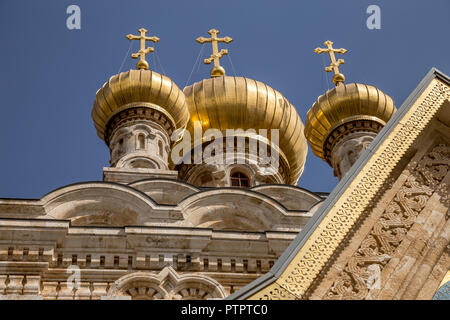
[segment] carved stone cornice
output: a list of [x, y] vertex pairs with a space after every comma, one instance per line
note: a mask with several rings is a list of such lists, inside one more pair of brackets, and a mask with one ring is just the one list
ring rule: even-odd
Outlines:
[[109, 142], [112, 136], [113, 131], [119, 128], [127, 125], [137, 120], [148, 120], [154, 122], [158, 124], [167, 131], [169, 138], [175, 128], [172, 120], [164, 113], [157, 110], [153, 108], [149, 108], [144, 106], [135, 106], [137, 107], [129, 108], [125, 109], [113, 116], [110, 121], [106, 124], [105, 137], [105, 141], [108, 146]]
[[398, 248], [415, 222], [417, 217], [449, 171], [450, 167], [450, 146], [440, 145], [434, 148], [422, 158], [412, 173], [399, 189], [393, 199], [389, 203], [383, 213], [377, 220], [369, 233], [361, 243], [355, 253], [351, 256], [346, 265], [324, 297], [326, 299], [365, 299], [369, 292], [369, 287], [375, 287], [375, 278], [371, 277], [376, 269], [378, 281], [384, 268], [395, 255]]
[[351, 122], [346, 123], [333, 130], [326, 140], [324, 146], [324, 156], [327, 162], [332, 166], [331, 161], [331, 157], [332, 151], [338, 142], [345, 136], [355, 132], [369, 132], [378, 133], [383, 127], [380, 123], [370, 120], [356, 120]]

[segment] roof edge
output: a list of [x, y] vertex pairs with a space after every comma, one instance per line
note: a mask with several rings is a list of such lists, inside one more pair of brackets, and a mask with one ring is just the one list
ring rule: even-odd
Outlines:
[[433, 79], [437, 78], [444, 82], [450, 86], [450, 77], [440, 71], [433, 66], [408, 97], [407, 97], [398, 110], [392, 117], [344, 177], [332, 191], [317, 211], [286, 249], [268, 273], [250, 283], [226, 298], [229, 300], [242, 300], [246, 299], [265, 287], [267, 287], [278, 279], [303, 246], [314, 231], [327, 215], [329, 211], [356, 177], [360, 171], [366, 164], [370, 158], [377, 150], [418, 98], [426, 89]]

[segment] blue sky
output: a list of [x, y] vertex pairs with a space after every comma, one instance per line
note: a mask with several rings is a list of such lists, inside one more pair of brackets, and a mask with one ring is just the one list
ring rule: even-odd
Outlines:
[[[350, 50], [344, 55], [345, 63], [341, 68], [348, 82], [359, 82], [374, 85], [391, 96], [398, 108], [432, 66], [450, 75], [450, 44], [448, 40], [450, 0], [418, 1], [407, 0], [369, 1], [362, 0], [332, 1], [246, 1], [238, 0], [216, 1], [154, 1], [46, 0], [40, 1], [0, 0], [0, 34], [1, 46], [0, 109], [0, 197], [37, 198], [58, 187], [75, 182], [102, 179], [102, 168], [109, 165], [109, 149], [96, 135], [90, 115], [95, 93], [110, 76], [118, 72], [129, 46], [126, 33], [137, 34], [137, 28], [144, 27], [162, 40], [155, 46], [161, 63], [150, 53], [150, 68], [168, 75], [183, 89], [200, 50], [200, 45], [193, 40], [199, 36], [208, 36], [207, 31], [213, 27], [221, 31], [221, 36], [230, 36], [235, 40], [226, 47], [237, 75], [263, 81], [284, 94], [296, 107], [302, 119], [317, 97], [333, 86], [330, 74], [325, 74], [322, 66], [330, 60], [314, 53], [314, 49], [328, 39], [335, 42], [335, 47]], [[337, 183], [330, 167], [310, 152], [299, 185], [310, 190], [330, 192]], [[81, 7], [81, 30], [67, 30], [66, 25], [66, 9], [71, 3]], [[381, 30], [369, 30], [366, 26], [366, 9], [372, 3], [381, 7]], [[194, 70], [189, 84], [209, 76], [209, 66], [202, 65]], [[121, 71], [134, 68], [136, 60], [127, 58]], [[235, 74], [226, 56], [222, 62], [229, 76]], [[209, 54], [209, 46], [203, 50], [204, 55]]]

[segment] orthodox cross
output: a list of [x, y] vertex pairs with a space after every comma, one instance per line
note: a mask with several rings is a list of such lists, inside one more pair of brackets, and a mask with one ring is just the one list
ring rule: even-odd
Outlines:
[[224, 55], [228, 55], [228, 49], [222, 49], [219, 53], [218, 48], [218, 42], [231, 43], [233, 39], [227, 36], [222, 38], [218, 38], [219, 31], [215, 29], [212, 29], [207, 32], [211, 35], [211, 38], [199, 37], [196, 40], [197, 42], [202, 44], [206, 42], [212, 42], [212, 50], [213, 52], [210, 57], [204, 60], [204, 64], [209, 64], [214, 60], [214, 66], [211, 71], [211, 77], [224, 76], [225, 72], [224, 68], [220, 66], [220, 58]]
[[344, 59], [338, 59], [337, 61], [334, 53], [346, 54], [347, 50], [343, 48], [339, 49], [335, 49], [332, 47], [333, 43], [332, 41], [327, 40], [324, 44], [327, 48], [317, 48], [313, 51], [319, 54], [322, 53], [329, 53], [330, 57], [331, 63], [328, 67], [325, 68], [325, 71], [328, 72], [334, 71], [335, 74], [333, 78], [333, 81], [336, 86], [340, 83], [345, 81], [345, 79], [344, 75], [339, 72], [339, 65], [344, 64]]
[[150, 52], [151, 52], [155, 51], [153, 47], [147, 47], [146, 49], [146, 41], [151, 41], [156, 43], [157, 42], [161, 40], [157, 37], [155, 36], [149, 37], [145, 34], [149, 31], [144, 28], [140, 28], [138, 31], [140, 32], [140, 36], [138, 36], [130, 34], [126, 35], [126, 38], [130, 40], [140, 40], [140, 50], [136, 53], [132, 53], [131, 57], [134, 59], [140, 58], [136, 66], [137, 69], [143, 69], [147, 70], [149, 66], [146, 60], [145, 61], [145, 56]]

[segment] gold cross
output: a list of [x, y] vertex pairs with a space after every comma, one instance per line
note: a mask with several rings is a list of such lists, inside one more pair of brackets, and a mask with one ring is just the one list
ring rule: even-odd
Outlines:
[[197, 42], [202, 44], [206, 42], [212, 42], [212, 47], [213, 53], [208, 59], [204, 59], [204, 64], [209, 64], [214, 60], [214, 66], [211, 70], [211, 77], [224, 76], [225, 74], [225, 69], [220, 66], [220, 58], [224, 55], [228, 55], [228, 49], [222, 49], [219, 53], [218, 48], [218, 42], [231, 43], [233, 39], [227, 36], [222, 38], [218, 38], [219, 31], [215, 29], [212, 29], [207, 32], [211, 35], [211, 38], [199, 37], [196, 40]]
[[145, 41], [159, 42], [160, 40], [159, 38], [155, 36], [151, 37], [147, 37], [146, 34], [149, 31], [144, 28], [140, 28], [138, 31], [140, 32], [140, 36], [138, 36], [130, 34], [126, 35], [126, 38], [130, 40], [140, 40], [140, 50], [136, 53], [132, 53], [131, 57], [134, 59], [140, 58], [136, 66], [137, 69], [143, 69], [147, 70], [149, 66], [146, 60], [145, 61], [145, 56], [150, 52], [154, 52], [154, 48], [152, 47], [145, 48]]
[[333, 43], [332, 41], [327, 40], [327, 41], [323, 43], [328, 47], [326, 48], [317, 48], [313, 51], [319, 54], [322, 53], [329, 53], [331, 62], [331, 64], [327, 67], [325, 69], [326, 72], [330, 72], [333, 70], [335, 74], [333, 77], [333, 83], [337, 86], [345, 81], [345, 79], [344, 75], [339, 72], [339, 65], [344, 64], [344, 59], [338, 59], [337, 62], [334, 53], [346, 54], [347, 50], [343, 48], [339, 49], [335, 49], [332, 47]]

